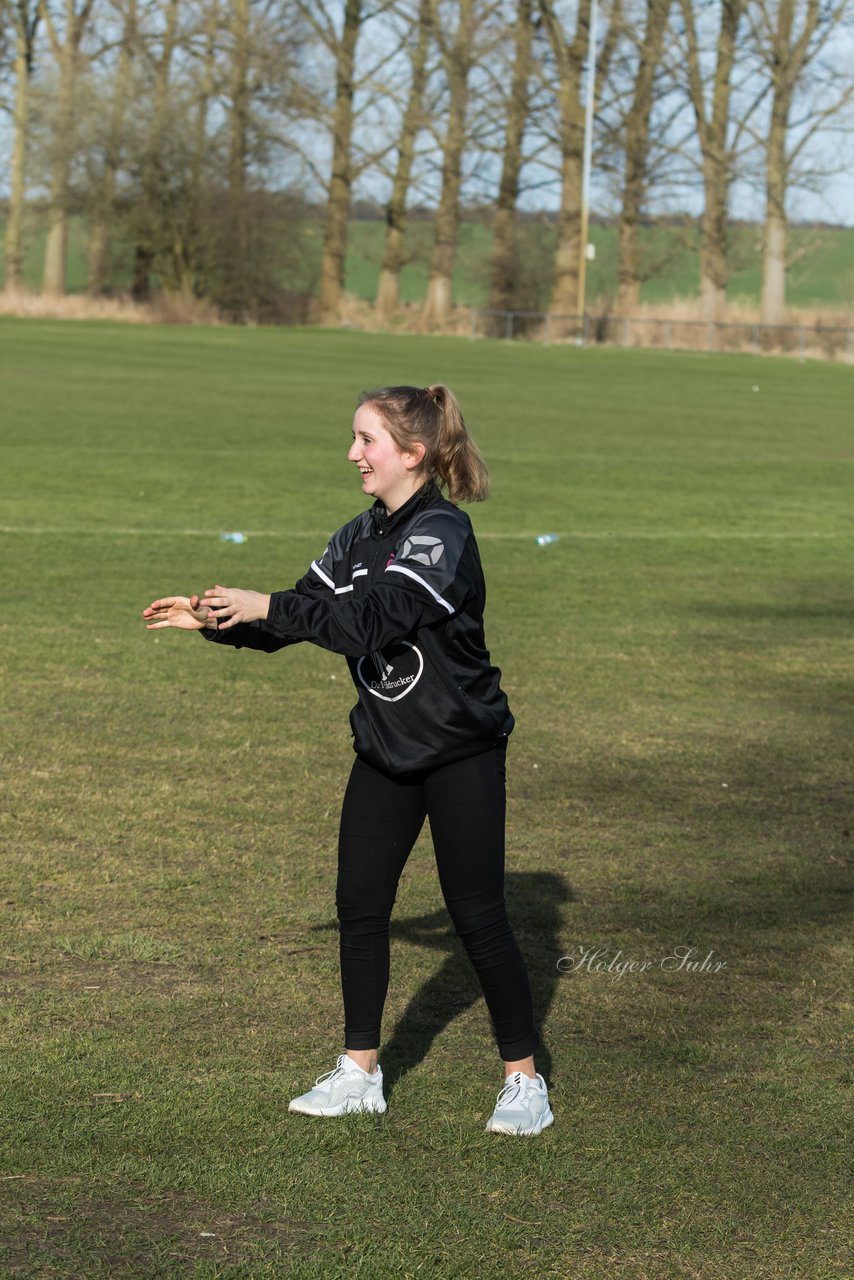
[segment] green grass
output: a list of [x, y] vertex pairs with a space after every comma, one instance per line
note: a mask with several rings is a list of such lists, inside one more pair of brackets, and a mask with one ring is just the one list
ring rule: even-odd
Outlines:
[[[845, 308], [854, 307], [854, 228], [829, 229], [796, 227], [790, 231], [789, 251], [793, 259], [787, 281], [787, 301], [791, 306]], [[699, 234], [692, 228], [650, 226], [641, 230], [644, 269], [652, 274], [642, 287], [642, 301], [661, 304], [676, 298], [696, 296], [699, 278]], [[486, 306], [489, 295], [491, 232], [478, 224], [462, 225], [454, 280], [457, 303]], [[524, 264], [524, 307], [544, 310], [548, 308], [555, 237], [554, 227], [527, 223], [519, 227], [520, 255]], [[382, 255], [384, 228], [381, 223], [351, 222], [346, 287], [358, 296], [373, 300]], [[738, 225], [731, 231], [731, 275], [728, 299], [758, 302], [761, 290], [762, 258], [762, 227]], [[617, 294], [618, 234], [616, 226], [593, 225], [589, 237], [596, 247], [596, 258], [588, 267], [588, 288], [592, 307], [604, 308]], [[415, 222], [408, 231], [411, 260], [401, 276], [401, 298], [414, 303], [424, 298], [429, 271], [432, 225]]]
[[[792, 261], [787, 280], [787, 301], [791, 306], [839, 309], [854, 308], [854, 228], [819, 228], [795, 227], [790, 230], [789, 249]], [[642, 287], [642, 301], [655, 303], [697, 295], [699, 236], [695, 228], [651, 227], [641, 229], [645, 268], [652, 276]], [[489, 296], [491, 232], [482, 225], [464, 222], [460, 230], [454, 278], [454, 300], [461, 305], [487, 306]], [[548, 309], [555, 235], [553, 226], [525, 223], [518, 230], [524, 280], [518, 305], [523, 309]], [[346, 289], [359, 298], [374, 300], [382, 257], [385, 227], [382, 222], [356, 221], [350, 223], [346, 275]], [[762, 255], [762, 227], [737, 225], [731, 230], [731, 277], [728, 292], [730, 301], [758, 302], [761, 289]], [[617, 294], [617, 227], [594, 225], [589, 235], [596, 247], [596, 257], [588, 268], [588, 288], [592, 308], [604, 309]], [[411, 222], [407, 238], [407, 262], [401, 274], [400, 291], [402, 302], [419, 303], [426, 295], [434, 226], [425, 222]], [[87, 226], [82, 218], [71, 219], [67, 286], [71, 293], [85, 292], [87, 276]], [[299, 260], [300, 278], [286, 281], [288, 287], [301, 290], [318, 278], [323, 228], [317, 223], [303, 227]], [[32, 212], [25, 266], [26, 283], [32, 288], [40, 287], [46, 232]], [[116, 287], [128, 289], [131, 277], [131, 250], [113, 245], [113, 280]], [[0, 274], [3, 269], [3, 242], [0, 238]]]
[[[576, 1280], [839, 1280], [845, 1273], [846, 1106], [850, 1097], [851, 675], [851, 369], [764, 359], [532, 347], [307, 331], [174, 329], [2, 321], [3, 732], [0, 1275], [110, 1280], [551, 1276]], [[188, 635], [145, 632], [139, 612], [156, 595], [224, 582], [269, 589], [289, 585], [362, 501], [345, 457], [355, 396], [365, 384], [443, 379], [456, 389], [495, 476], [491, 502], [472, 509], [489, 581], [488, 637], [518, 720], [509, 755], [508, 906], [530, 970], [556, 1124], [535, 1141], [502, 1139], [482, 1131], [502, 1078], [485, 1006], [443, 905], [428, 841], [419, 841], [402, 879], [392, 929], [392, 979], [380, 1053], [391, 1094], [387, 1115], [317, 1123], [286, 1114], [287, 1100], [333, 1063], [342, 1035], [334, 897], [337, 810], [352, 755], [346, 719], [353, 697], [343, 660], [306, 644], [272, 656], [222, 651]], [[582, 945], [653, 963], [645, 973], [559, 972], [558, 961]], [[727, 962], [720, 972], [672, 971], [660, 962], [683, 945]], [[223, 528], [249, 532], [242, 547], [219, 542]], [[542, 550], [533, 535], [548, 530], [562, 537]]]

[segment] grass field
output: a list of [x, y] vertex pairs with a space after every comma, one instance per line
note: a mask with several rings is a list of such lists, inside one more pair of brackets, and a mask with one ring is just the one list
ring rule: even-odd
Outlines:
[[[793, 260], [787, 278], [787, 303], [792, 306], [841, 310], [854, 308], [854, 228], [794, 228], [790, 232], [790, 254]], [[698, 287], [698, 236], [691, 228], [652, 227], [642, 229], [645, 269], [651, 270], [651, 278], [642, 287], [642, 301], [659, 304], [696, 295]], [[487, 306], [489, 296], [491, 232], [481, 224], [463, 223], [460, 232], [454, 279], [454, 300], [461, 305]], [[518, 229], [524, 268], [524, 295], [518, 305], [523, 309], [548, 309], [554, 246], [554, 229], [548, 225], [524, 224]], [[383, 222], [355, 221], [350, 224], [345, 288], [357, 298], [374, 300], [383, 251]], [[737, 225], [732, 229], [729, 301], [758, 302], [761, 288], [762, 248], [761, 227]], [[598, 255], [589, 267], [588, 285], [591, 310], [604, 309], [617, 294], [617, 229], [612, 226], [593, 225], [590, 235]], [[401, 275], [401, 301], [415, 304], [425, 298], [434, 226], [417, 222], [410, 225], [407, 242], [408, 263]], [[312, 291], [319, 275], [322, 226], [308, 223], [300, 230], [299, 278], [286, 281], [290, 289]], [[85, 292], [87, 276], [87, 226], [80, 217], [71, 222], [68, 283], [70, 292]], [[44, 254], [44, 230], [35, 220], [31, 226], [25, 273], [28, 287], [40, 286]], [[125, 289], [130, 285], [132, 253], [117, 244], [114, 248], [116, 283]], [[3, 242], [0, 236], [0, 274], [3, 268]], [[294, 235], [292, 227], [281, 234]]]
[[[204, 1280], [559, 1277], [564, 1280], [840, 1280], [851, 1273], [845, 1219], [851, 1071], [852, 370], [776, 361], [299, 331], [147, 328], [2, 320], [3, 715], [0, 1276], [74, 1280]], [[225, 652], [190, 635], [145, 632], [139, 611], [158, 594], [226, 585], [287, 587], [363, 502], [346, 456], [354, 398], [365, 384], [442, 380], [456, 389], [494, 474], [492, 500], [472, 510], [489, 582], [488, 637], [518, 720], [509, 755], [508, 906], [531, 976], [556, 1124], [533, 1141], [484, 1133], [502, 1073], [476, 979], [447, 919], [427, 840], [419, 841], [402, 880], [392, 927], [392, 979], [380, 1052], [390, 1095], [387, 1115], [314, 1122], [285, 1110], [343, 1048], [334, 895], [337, 810], [352, 755], [346, 717], [354, 698], [343, 660], [306, 644], [273, 655]], [[585, 947], [650, 965], [644, 972], [561, 971], [557, 963]], [[726, 967], [694, 972], [664, 962], [686, 946]], [[218, 541], [231, 528], [248, 532], [242, 547]], [[534, 535], [554, 530], [561, 540], [541, 549]]]

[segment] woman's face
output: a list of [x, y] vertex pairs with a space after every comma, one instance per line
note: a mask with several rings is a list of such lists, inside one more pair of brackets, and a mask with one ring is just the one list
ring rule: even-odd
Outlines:
[[380, 500], [391, 513], [403, 504], [418, 488], [423, 478], [417, 470], [425, 452], [422, 445], [416, 445], [413, 453], [400, 453], [381, 416], [374, 408], [367, 404], [358, 408], [353, 421], [353, 443], [347, 458], [358, 467], [361, 476], [363, 492]]

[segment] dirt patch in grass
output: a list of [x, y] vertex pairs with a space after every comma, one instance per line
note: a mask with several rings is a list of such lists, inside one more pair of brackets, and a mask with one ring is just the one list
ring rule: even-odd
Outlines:
[[[274, 1260], [295, 1249], [304, 1250], [326, 1231], [323, 1224], [287, 1216], [277, 1204], [258, 1204], [249, 1211], [227, 1211], [181, 1192], [148, 1193], [141, 1191], [131, 1200], [118, 1201], [98, 1194], [71, 1204], [63, 1203], [69, 1188], [58, 1186], [55, 1195], [37, 1194], [19, 1225], [0, 1237], [0, 1266], [5, 1276], [84, 1275], [143, 1276], [186, 1273], [198, 1260], [232, 1264]], [[21, 1179], [34, 1192], [36, 1179]], [[22, 1182], [5, 1183], [7, 1189]]]
[[204, 990], [209, 991], [212, 985], [221, 985], [221, 979], [178, 965], [163, 963], [139, 963], [121, 964], [94, 960], [86, 962], [61, 961], [48, 969], [42, 968], [15, 969], [7, 968], [0, 970], [0, 998], [22, 992], [49, 990], [68, 992], [129, 991], [138, 992], [145, 989], [171, 993], [180, 990], [185, 993]]

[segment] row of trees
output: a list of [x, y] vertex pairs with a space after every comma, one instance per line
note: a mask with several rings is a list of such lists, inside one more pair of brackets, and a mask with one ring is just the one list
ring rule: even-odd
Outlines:
[[[423, 313], [425, 325], [445, 324], [452, 309], [451, 283], [463, 200], [492, 206], [491, 306], [510, 309], [524, 297], [516, 230], [519, 203], [557, 205], [550, 311], [574, 315], [579, 302], [585, 96], [591, 31], [590, 0], [73, 0], [0, 0], [10, 146], [5, 283], [21, 285], [28, 211], [37, 202], [48, 210], [43, 291], [65, 292], [70, 215], [82, 210], [90, 227], [89, 291], [101, 294], [115, 279], [117, 246], [132, 255], [133, 294], [144, 299], [155, 279], [173, 290], [213, 298], [232, 315], [264, 314], [313, 284], [320, 321], [340, 318], [350, 208], [355, 195], [384, 193], [387, 232], [375, 306], [387, 318], [398, 306], [400, 273], [407, 256], [407, 213], [415, 203], [434, 207], [432, 260]], [[763, 320], [782, 320], [787, 260], [787, 206], [795, 186], [820, 186], [845, 159], [842, 144], [854, 97], [854, 0], [604, 0], [595, 37], [595, 197], [619, 222], [619, 305], [630, 313], [657, 263], [645, 252], [639, 229], [650, 213], [702, 197], [699, 294], [707, 318], [721, 315], [730, 271], [728, 224], [734, 191], [752, 187], [764, 206]], [[319, 280], [306, 284], [303, 243], [306, 201], [321, 209], [323, 242]]]

